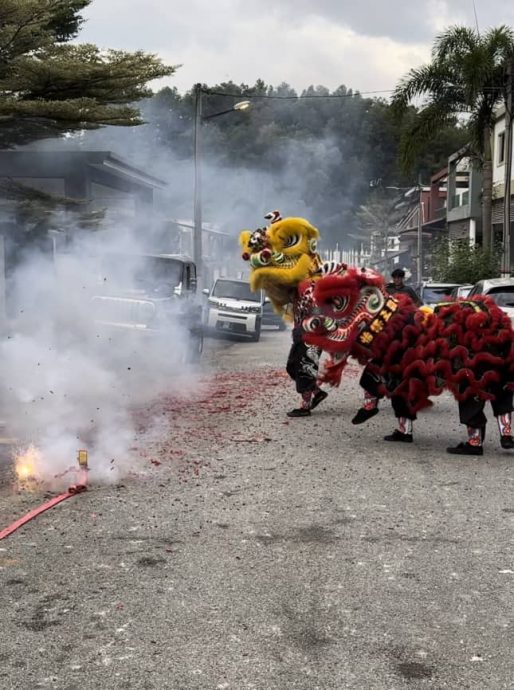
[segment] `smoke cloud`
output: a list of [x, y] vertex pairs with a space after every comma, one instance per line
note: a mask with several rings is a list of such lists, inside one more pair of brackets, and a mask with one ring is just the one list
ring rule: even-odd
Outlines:
[[[106, 328], [98, 324], [101, 313], [115, 296], [145, 297], [140, 275], [155, 273], [133, 257], [150, 252], [172, 252], [178, 249], [157, 221], [137, 230], [109, 213], [108, 220], [100, 232], [67, 231], [74, 240], [52, 256], [29, 250], [9, 281], [10, 302], [14, 306], [8, 338], [0, 344], [0, 381], [3, 404], [2, 414], [12, 434], [40, 448], [42, 457], [39, 474], [49, 481], [73, 465], [79, 447], [89, 450], [93, 479], [112, 482], [138, 466], [132, 450], [137, 433], [133, 410], [164, 393], [185, 393], [197, 385], [194, 367], [184, 368], [185, 355], [190, 349], [189, 335], [180, 314], [180, 300], [168, 299], [168, 318], [158, 337], [148, 337], [142, 329]], [[329, 180], [340, 174], [345, 145], [329, 136], [279, 140], [276, 147], [263, 146], [263, 157], [256, 166], [239, 165], [226, 156], [212, 156], [214, 129], [203, 127], [202, 188], [203, 220], [225, 234], [222, 241], [204, 246], [210, 269], [231, 277], [242, 277], [247, 267], [240, 257], [237, 238], [241, 229], [263, 226], [265, 213], [276, 208], [284, 215], [303, 215], [320, 228], [323, 239], [325, 224], [345, 228], [345, 211], [350, 208], [355, 189], [354, 179], [342, 179], [333, 200], [325, 194]], [[109, 150], [132, 165], [166, 181], [166, 188], [155, 193], [155, 220], [192, 222], [194, 172], [190, 145], [183, 139], [174, 146], [162, 146], [155, 122], [132, 129], [111, 127], [38, 143], [38, 150]], [[157, 419], [151, 434], [174, 433]], [[106, 255], [119, 256], [107, 266], [101, 257]], [[154, 298], [160, 301], [159, 285], [153, 283]], [[265, 127], [258, 136], [267, 136]]]
[[[72, 243], [53, 257], [39, 252], [28, 252], [10, 280], [9, 299], [12, 311], [9, 334], [0, 344], [2, 414], [10, 433], [20, 439], [24, 446], [32, 443], [39, 449], [41, 458], [36, 469], [36, 478], [52, 483], [75, 464], [78, 449], [85, 448], [89, 453], [92, 481], [114, 481], [132, 470], [141, 469], [133, 448], [138, 429], [133, 412], [163, 394], [179, 392], [184, 395], [196, 385], [194, 366], [184, 365], [190, 346], [189, 333], [181, 313], [184, 304], [173, 292], [179, 280], [162, 275], [143, 256], [146, 247], [130, 233], [110, 232], [76, 235]], [[148, 434], [173, 433], [159, 418]], [[156, 313], [161, 320], [157, 328], [152, 299], [167, 315]], [[157, 330], [152, 335], [144, 326], [149, 324]]]

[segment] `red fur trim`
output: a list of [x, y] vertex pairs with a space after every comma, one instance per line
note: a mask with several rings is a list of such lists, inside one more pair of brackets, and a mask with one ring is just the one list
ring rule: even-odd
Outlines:
[[[409, 298], [400, 294], [397, 298], [399, 305], [398, 311], [390, 318], [382, 332], [375, 336], [370, 345], [365, 347], [356, 340], [350, 341], [351, 347], [348, 355], [367, 365], [383, 379], [382, 392], [388, 396], [398, 395], [404, 397], [412, 411], [416, 412], [429, 404], [429, 397], [441, 394], [443, 390], [449, 390], [458, 401], [477, 396], [484, 401], [494, 399], [493, 389], [500, 383], [508, 390], [514, 390], [514, 336], [509, 317], [488, 297], [475, 297], [478, 311], [465, 300], [452, 301], [433, 314], [428, 315], [416, 309]], [[328, 313], [334, 296], [348, 297], [351, 305], [357, 303], [362, 285], [384, 285], [373, 273], [368, 277], [357, 269], [348, 269], [344, 274], [324, 277], [315, 283], [314, 293], [317, 304]], [[339, 386], [344, 365], [331, 363], [326, 367], [323, 380]], [[331, 342], [322, 335], [307, 334], [306, 341], [330, 350]]]
[[327, 384], [333, 387], [338, 387], [341, 381], [343, 372], [347, 363], [346, 359], [337, 362], [331, 358], [325, 361], [323, 370], [319, 372], [318, 382], [321, 384]]

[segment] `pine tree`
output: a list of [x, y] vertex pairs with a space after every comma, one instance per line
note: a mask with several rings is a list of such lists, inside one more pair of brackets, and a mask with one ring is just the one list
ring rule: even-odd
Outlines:
[[115, 50], [102, 50], [91, 44], [70, 44], [71, 40], [78, 34], [82, 21], [81, 12], [92, 0], [0, 0], [0, 147], [7, 148], [41, 138], [79, 129], [95, 128], [104, 125], [132, 126], [142, 122], [139, 111], [133, 104], [150, 96], [152, 92], [147, 85], [152, 80], [173, 74], [176, 68], [164, 65], [157, 56], [139, 51], [133, 53]]

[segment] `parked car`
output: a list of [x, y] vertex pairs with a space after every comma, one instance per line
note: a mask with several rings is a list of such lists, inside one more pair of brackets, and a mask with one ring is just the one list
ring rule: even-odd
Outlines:
[[495, 279], [489, 279], [480, 281], [473, 287], [468, 296], [483, 295], [489, 295], [504, 312], [510, 317], [511, 321], [514, 326], [514, 278], [497, 278]]
[[210, 290], [204, 288], [203, 293], [208, 296], [208, 301], [206, 319], [206, 326], [209, 331], [222, 332], [249, 336], [255, 342], [259, 342], [263, 317], [264, 295], [262, 291], [252, 292], [248, 281], [224, 278], [218, 278]]
[[197, 281], [195, 263], [184, 255], [160, 254], [129, 254], [107, 253], [101, 259], [99, 280], [100, 288], [91, 301], [93, 319], [98, 326], [108, 330], [137, 332], [146, 336], [159, 336], [168, 332], [178, 320], [188, 331], [189, 337], [186, 359], [190, 361], [198, 361], [203, 349], [202, 306], [196, 295]]
[[451, 293], [451, 297], [456, 298], [463, 298], [467, 297], [474, 286], [471, 284], [466, 284], [454, 288]]
[[286, 330], [286, 325], [281, 315], [277, 314], [273, 308], [273, 306], [268, 298], [266, 296], [263, 306], [263, 310], [262, 325], [271, 326], [277, 326], [280, 331]]
[[427, 282], [422, 285], [420, 298], [424, 304], [429, 306], [442, 301], [451, 295], [453, 290], [457, 288], [462, 287], [461, 284], [453, 283]]

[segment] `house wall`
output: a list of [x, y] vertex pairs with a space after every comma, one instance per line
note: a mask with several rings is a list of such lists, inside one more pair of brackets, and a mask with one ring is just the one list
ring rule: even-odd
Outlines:
[[[492, 215], [493, 239], [494, 242], [502, 243], [504, 238], [504, 211], [505, 189], [504, 178], [505, 174], [506, 150], [506, 143], [503, 139], [505, 131], [505, 114], [503, 106], [498, 111], [497, 118], [494, 127], [492, 137], [493, 177], [493, 192]], [[511, 269], [514, 263], [514, 164], [512, 164], [510, 210], [511, 217], [510, 238], [510, 247]], [[514, 152], [512, 156], [514, 162]]]
[[[503, 224], [504, 205], [504, 201], [503, 197], [493, 200], [492, 209], [492, 224]], [[514, 221], [514, 196], [511, 196], [511, 217], [513, 223]]]
[[[505, 131], [505, 114], [501, 113], [495, 123], [492, 138], [493, 166], [493, 193], [495, 198], [499, 198], [504, 196], [504, 186], [505, 164], [505, 160], [501, 160], [502, 154], [502, 150], [500, 146], [501, 142], [500, 137]], [[514, 164], [513, 166], [511, 178], [514, 182]], [[505, 159], [505, 150], [503, 150], [503, 156]], [[512, 157], [514, 162], [514, 152]], [[513, 189], [514, 192], [514, 184]]]
[[467, 218], [463, 218], [448, 223], [448, 231], [449, 239], [454, 241], [457, 240], [464, 240], [470, 238], [470, 223], [471, 219]]
[[[458, 158], [457, 154], [449, 159], [448, 194], [447, 219], [450, 239], [463, 239], [470, 236], [471, 219], [475, 221], [475, 237], [479, 237], [481, 233], [481, 209], [482, 175], [477, 165], [468, 158]], [[457, 186], [457, 177], [468, 172], [468, 179], [466, 188]], [[464, 228], [467, 228], [467, 234], [464, 236]], [[453, 236], [451, 229], [453, 225]]]

